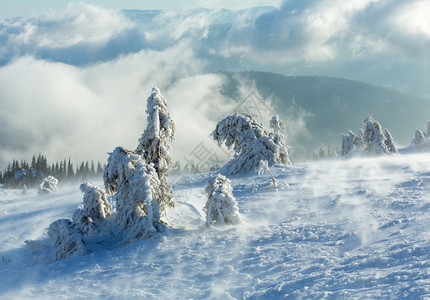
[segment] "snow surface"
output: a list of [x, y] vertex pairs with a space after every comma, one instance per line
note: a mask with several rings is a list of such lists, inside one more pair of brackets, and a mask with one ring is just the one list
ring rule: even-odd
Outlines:
[[[291, 166], [274, 166], [271, 170], [279, 183], [277, 188], [271, 186], [271, 176], [252, 173], [231, 177], [234, 196], [238, 202], [243, 225], [205, 228], [205, 215], [203, 208], [208, 196], [204, 192], [208, 175], [182, 176], [173, 184], [176, 207], [167, 211], [171, 229], [146, 240], [142, 240], [119, 247], [114, 243], [90, 249], [90, 253], [58, 261], [48, 239], [46, 230], [53, 221], [63, 218], [70, 218], [83, 198], [78, 186], [58, 186], [58, 193], [38, 197], [36, 189], [23, 196], [20, 191], [0, 190], [0, 298], [9, 299], [80, 299], [84, 298], [131, 299], [244, 299], [378, 299], [397, 298], [420, 299], [430, 297], [430, 154], [418, 154], [345, 160], [329, 160]], [[36, 241], [29, 244], [32, 250], [23, 242], [29, 239]]]

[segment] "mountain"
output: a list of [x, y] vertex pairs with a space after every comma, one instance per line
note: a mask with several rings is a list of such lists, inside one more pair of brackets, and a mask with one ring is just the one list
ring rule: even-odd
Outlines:
[[[355, 132], [362, 127], [362, 121], [370, 114], [384, 126], [389, 129], [398, 145], [403, 146], [408, 145], [413, 137], [416, 129], [424, 129], [427, 122], [430, 118], [430, 99], [425, 99], [405, 94], [386, 88], [376, 86], [361, 82], [338, 78], [314, 76], [302, 76], [290, 77], [268, 72], [240, 72], [236, 73], [226, 73], [228, 83], [224, 88], [224, 94], [237, 99], [243, 82], [254, 85], [264, 101], [272, 103], [273, 111], [280, 115], [292, 127], [286, 132], [293, 135], [293, 140], [288, 144], [294, 148], [296, 158], [302, 158], [310, 151], [315, 151], [324, 146], [329, 145], [336, 146], [339, 150], [341, 143], [341, 134], [351, 130]], [[305, 126], [304, 135], [295, 136], [296, 127]], [[290, 120], [304, 122], [304, 125], [287, 121]]]

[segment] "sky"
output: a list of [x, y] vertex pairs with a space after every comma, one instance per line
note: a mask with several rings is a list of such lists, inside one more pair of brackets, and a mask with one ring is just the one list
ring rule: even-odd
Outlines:
[[[135, 9], [177, 8], [179, 1], [93, 1], [69, 3], [65, 1], [9, 1], [0, 1], [0, 165], [13, 159], [30, 158], [34, 154], [45, 153], [50, 161], [71, 157], [75, 161], [91, 159], [105, 161], [107, 153], [119, 145], [133, 150], [146, 125], [146, 100], [153, 86], [158, 86], [169, 104], [172, 116], [177, 125], [177, 137], [173, 145], [174, 160], [186, 158], [200, 142], [210, 143], [207, 138], [221, 117], [234, 112], [230, 99], [225, 99], [221, 92], [225, 79], [222, 75], [212, 72], [223, 70], [235, 71], [252, 70], [275, 72], [287, 75], [314, 75], [339, 77], [362, 81], [430, 99], [430, 2], [426, 0], [306, 0], [282, 1], [235, 1], [233, 5], [226, 1], [187, 1], [184, 8], [207, 7], [212, 9], [163, 11], [150, 14], [146, 12], [123, 13], [120, 8]], [[216, 8], [244, 9], [254, 5], [267, 7], [242, 11], [224, 11]], [[289, 143], [294, 147], [294, 133], [301, 129], [292, 128], [287, 134]], [[252, 84], [244, 83], [244, 90], [253, 89]]]
[[[85, 1], [85, 3], [96, 5], [115, 10], [128, 9], [140, 9], [144, 10], [163, 9], [190, 9], [198, 7], [213, 8], [242, 9], [258, 6], [278, 6], [282, 2], [279, 0], [268, 0], [264, 1], [260, 0], [243, 0], [239, 1], [219, 0], [187, 0], [183, 1], [171, 0], [124, 0], [120, 1], [114, 0], [94, 0], [92, 1]], [[2, 18], [21, 17], [39, 13], [48, 10], [59, 10], [66, 9], [70, 1], [58, 0], [40, 0], [36, 1], [32, 0], [13, 0], [15, 1], [0, 0], [0, 17]], [[74, 1], [77, 3], [81, 1]]]

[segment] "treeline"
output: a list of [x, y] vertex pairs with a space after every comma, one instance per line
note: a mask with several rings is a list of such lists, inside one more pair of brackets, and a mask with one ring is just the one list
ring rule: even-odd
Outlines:
[[103, 176], [104, 168], [100, 162], [94, 163], [94, 161], [83, 161], [75, 168], [70, 158], [67, 161], [66, 159], [53, 163], [48, 163], [47, 159], [45, 155], [39, 154], [37, 157], [33, 155], [31, 162], [28, 162], [24, 160], [19, 161], [14, 159], [2, 173], [0, 170], [0, 182], [4, 188], [21, 188], [25, 186], [28, 187], [34, 187], [39, 185], [43, 179], [50, 175], [55, 177], [61, 182], [84, 181]]

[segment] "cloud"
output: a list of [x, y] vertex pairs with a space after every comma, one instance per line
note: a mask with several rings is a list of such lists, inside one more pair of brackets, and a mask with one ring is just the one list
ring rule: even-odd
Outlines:
[[[133, 149], [145, 127], [145, 114], [146, 100], [153, 86], [159, 86], [166, 97], [178, 127], [175, 156], [178, 160], [190, 152], [198, 141], [206, 140], [219, 118], [233, 112], [232, 102], [220, 93], [226, 79], [220, 74], [201, 75], [208, 72], [222, 70], [255, 70], [274, 71], [286, 74], [314, 74], [345, 77], [396, 87], [417, 93], [430, 95], [427, 79], [430, 75], [430, 61], [428, 54], [430, 42], [429, 5], [427, 1], [373, 0], [345, 1], [337, 0], [309, 1], [288, 0], [277, 8], [264, 7], [241, 11], [195, 9], [191, 11], [129, 11], [117, 12], [82, 3], [69, 5], [65, 11], [53, 11], [25, 19], [21, 18], [0, 20], [0, 141], [0, 161], [29, 156], [39, 151], [48, 154], [48, 158], [59, 159], [71, 155], [76, 159], [105, 159], [105, 154], [119, 144]], [[306, 112], [286, 112], [291, 123], [300, 125], [300, 135], [306, 134]], [[293, 131], [289, 138], [295, 139]]]
[[191, 61], [189, 47], [183, 44], [162, 52], [145, 51], [122, 57], [116, 60], [83, 68], [56, 62], [50, 62], [27, 56], [18, 59], [0, 69], [0, 99], [2, 107], [0, 121], [3, 125], [0, 130], [0, 151], [4, 160], [25, 157], [40, 152], [47, 154], [50, 159], [59, 159], [71, 155], [75, 160], [90, 159], [99, 159], [103, 161], [107, 152], [120, 145], [133, 149], [137, 146], [137, 141], [146, 126], [146, 99], [150, 93], [152, 86], [159, 85], [163, 90], [168, 90], [169, 83], [175, 80], [175, 76], [184, 77], [199, 70], [198, 60]]

